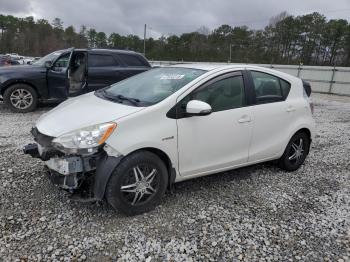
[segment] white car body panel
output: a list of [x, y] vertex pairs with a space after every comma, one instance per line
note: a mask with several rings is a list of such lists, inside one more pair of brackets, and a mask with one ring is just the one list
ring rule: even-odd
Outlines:
[[181, 176], [191, 176], [189, 175], [204, 173], [241, 164], [246, 163], [248, 159], [248, 152], [252, 126], [252, 122], [250, 121], [240, 123], [239, 121], [245, 117], [251, 118], [251, 107], [244, 107], [235, 109], [215, 112], [205, 117], [195, 117], [185, 118], [177, 120], [178, 128], [178, 141], [179, 163], [179, 169]]
[[[172, 66], [210, 70], [159, 103], [148, 107], [139, 107], [129, 106], [105, 100], [97, 97], [92, 93], [68, 100], [41, 117], [36, 126], [41, 133], [55, 137], [78, 129], [96, 124], [113, 121], [117, 123], [117, 127], [112, 135], [105, 142], [116, 151], [125, 156], [139, 149], [152, 148], [163, 152], [170, 158], [172, 167], [176, 170], [176, 181], [184, 180], [217, 172], [279, 158], [282, 154], [288, 142], [295, 132], [303, 128], [309, 129], [314, 139], [314, 122], [308, 102], [303, 96], [303, 88], [301, 79], [274, 70], [258, 67], [242, 65], [241, 66], [196, 65], [187, 64]], [[192, 117], [177, 119], [168, 118], [166, 114], [180, 100], [207, 81], [221, 74], [246, 69], [269, 73], [286, 80], [292, 85], [286, 101], [244, 107], [225, 111], [215, 112], [207, 116]], [[251, 120], [240, 123], [239, 119], [246, 118]]]
[[[314, 131], [314, 121], [307, 101], [303, 97], [303, 87], [301, 79], [298, 78], [279, 71], [253, 66], [247, 66], [246, 70], [256, 70], [261, 72], [270, 73], [287, 81], [291, 84], [291, 88], [287, 98], [285, 101], [255, 105], [253, 107], [254, 128], [249, 151], [249, 157], [248, 164], [279, 158], [283, 153], [286, 146], [292, 135], [299, 130], [307, 125], [306, 123], [310, 123], [307, 127], [313, 135]], [[285, 134], [291, 134], [288, 136]]]
[[108, 101], [97, 97], [92, 93], [90, 93], [77, 97], [68, 99], [41, 117], [37, 123], [36, 126], [40, 132], [49, 136], [56, 137], [69, 132], [82, 128], [102, 123], [114, 121], [143, 109], [142, 107], [133, 107]]
[[110, 136], [105, 143], [107, 144], [123, 155], [127, 155], [137, 150], [144, 148], [154, 148], [163, 151], [170, 158], [173, 167], [177, 170], [177, 134], [176, 122], [174, 119], [170, 119], [165, 116], [169, 109], [168, 107], [164, 107], [164, 103], [160, 103], [154, 106], [149, 107], [125, 118], [120, 119], [117, 123], [117, 127], [115, 131], [116, 135], [114, 136]]
[[[176, 171], [179, 181], [183, 175], [179, 172], [178, 145], [178, 132], [176, 120], [172, 119], [166, 117], [167, 112], [180, 100], [192, 91], [214, 77], [223, 73], [232, 71], [232, 68], [221, 67], [217, 70], [209, 71], [185, 86], [166, 99], [155, 105], [147, 108], [126, 118], [117, 121], [118, 126], [116, 136], [112, 136], [107, 139], [106, 143], [117, 151], [124, 155], [127, 155], [137, 150], [145, 148], [154, 148], [162, 150], [170, 159], [173, 167]], [[130, 143], [130, 136], [133, 139], [133, 143]], [[237, 67], [237, 70], [242, 70], [242, 67]], [[194, 65], [187, 65], [191, 69]], [[139, 127], [143, 127], [141, 133]], [[201, 67], [201, 69], [208, 68], [206, 67]], [[168, 139], [173, 136], [175, 138]], [[212, 66], [207, 67], [212, 68]]]

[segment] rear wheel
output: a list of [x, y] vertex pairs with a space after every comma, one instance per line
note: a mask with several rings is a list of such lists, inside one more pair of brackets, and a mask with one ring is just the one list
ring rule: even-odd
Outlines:
[[6, 89], [3, 96], [5, 105], [9, 107], [11, 111], [19, 113], [24, 113], [32, 111], [37, 107], [38, 99], [37, 93], [36, 92], [34, 88], [25, 84], [15, 84]]
[[144, 151], [139, 151], [128, 156], [119, 164], [112, 174], [107, 186], [106, 193], [107, 202], [116, 209], [127, 215], [135, 215], [150, 211], [159, 204], [166, 191], [168, 176], [166, 167], [162, 160], [156, 155], [150, 152]]
[[310, 139], [308, 135], [306, 133], [302, 132], [298, 132], [292, 137], [285, 150], [283, 155], [282, 156], [279, 160], [279, 167], [287, 171], [294, 171], [298, 169], [304, 162], [309, 152], [310, 143]]

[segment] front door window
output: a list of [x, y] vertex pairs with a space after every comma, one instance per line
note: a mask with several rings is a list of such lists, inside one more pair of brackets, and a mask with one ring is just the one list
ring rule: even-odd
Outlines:
[[52, 67], [52, 70], [58, 72], [62, 72], [66, 70], [68, 66], [69, 63], [70, 53], [66, 53], [57, 59], [54, 63]]
[[244, 89], [243, 80], [242, 76], [232, 76], [218, 81], [194, 92], [191, 96], [191, 100], [199, 100], [208, 103], [212, 108], [212, 112], [222, 111], [236, 108], [241, 107], [245, 104]]

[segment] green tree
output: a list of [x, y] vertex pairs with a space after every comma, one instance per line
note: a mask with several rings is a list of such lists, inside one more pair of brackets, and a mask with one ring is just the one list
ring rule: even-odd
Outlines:
[[[228, 25], [222, 25], [211, 31], [204, 26], [193, 32], [189, 32], [178, 35], [163, 36], [157, 39], [148, 38], [146, 42], [146, 54], [149, 59], [162, 60], [207, 61], [219, 61], [223, 62], [228, 61], [231, 47], [232, 62], [269, 63], [323, 65], [339, 65], [350, 66], [350, 26], [347, 20], [339, 19], [328, 20], [322, 14], [314, 13], [298, 16], [293, 16], [283, 12], [270, 19], [270, 23], [263, 30], [253, 30], [245, 26], [235, 27]], [[20, 18], [8, 15], [0, 15], [0, 53], [16, 52], [25, 55], [42, 56], [52, 51], [69, 47], [113, 48], [126, 49], [143, 52], [143, 39], [136, 35], [122, 35], [115, 32], [108, 36], [103, 32], [98, 32], [93, 28], [88, 28], [81, 26], [78, 33], [73, 26], [64, 27], [61, 18], [56, 18], [50, 23], [44, 19], [36, 20], [32, 17]]]
[[98, 32], [96, 35], [96, 47], [101, 48], [106, 48], [107, 46], [107, 37], [105, 33], [103, 32]]
[[91, 28], [87, 30], [87, 34], [88, 46], [91, 48], [93, 48], [97, 46], [97, 33], [95, 29]]

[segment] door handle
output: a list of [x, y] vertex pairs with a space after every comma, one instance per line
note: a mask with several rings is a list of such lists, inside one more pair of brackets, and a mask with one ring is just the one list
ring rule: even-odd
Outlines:
[[250, 116], [246, 115], [242, 116], [238, 121], [238, 123], [244, 123], [252, 121], [251, 120]]
[[288, 106], [286, 110], [288, 112], [292, 112], [296, 110], [293, 106]]

